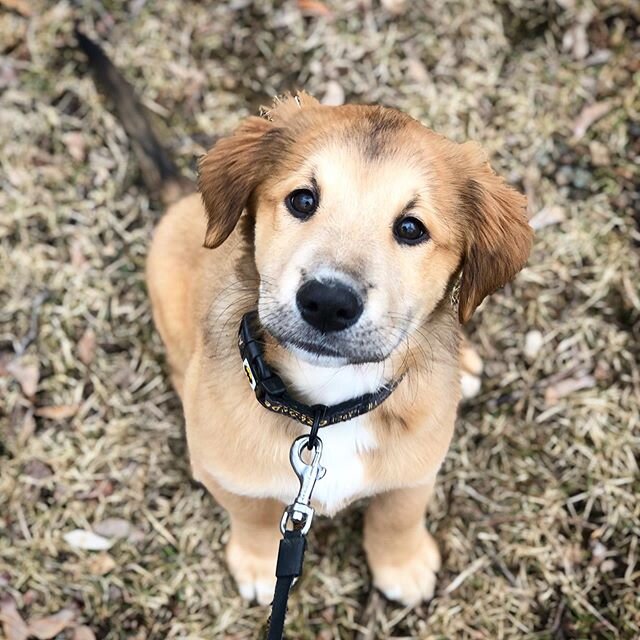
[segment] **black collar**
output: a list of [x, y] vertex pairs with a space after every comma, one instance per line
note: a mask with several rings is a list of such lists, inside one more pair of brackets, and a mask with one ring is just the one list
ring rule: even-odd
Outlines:
[[401, 378], [393, 381], [373, 392], [356, 397], [333, 406], [319, 405], [310, 406], [296, 400], [290, 396], [281, 378], [264, 361], [261, 339], [258, 334], [258, 315], [255, 310], [244, 315], [240, 325], [238, 343], [245, 373], [259, 403], [269, 410], [289, 417], [311, 428], [313, 436], [319, 428], [350, 420], [373, 410], [386, 400], [400, 382]]

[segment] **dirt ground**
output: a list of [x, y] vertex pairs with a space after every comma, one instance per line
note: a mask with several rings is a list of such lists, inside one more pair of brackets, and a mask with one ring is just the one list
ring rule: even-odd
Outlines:
[[140, 93], [180, 165], [190, 174], [207, 144], [282, 91], [302, 87], [326, 101], [380, 103], [401, 108], [454, 140], [477, 139], [489, 150], [495, 167], [529, 196], [531, 220], [538, 232], [530, 263], [514, 284], [488, 300], [469, 331], [486, 363], [480, 395], [462, 406], [455, 440], [444, 467], [428, 524], [443, 548], [444, 563], [434, 601], [410, 610], [389, 604], [372, 590], [361, 546], [361, 509], [353, 508], [333, 520], [317, 519], [311, 536], [305, 575], [291, 600], [288, 637], [298, 639], [467, 638], [640, 638], [640, 474], [640, 289], [638, 163], [640, 155], [640, 9], [637, 1], [584, 0], [343, 0], [192, 2], [180, 1], [83, 3], [0, 0], [0, 619], [7, 639], [28, 637], [76, 639], [259, 638], [268, 612], [240, 600], [222, 558], [229, 520], [189, 476], [179, 403], [168, 382], [162, 346], [153, 328], [143, 278], [144, 253], [162, 208], [147, 195], [125, 134], [92, 84], [81, 56], [71, 47], [74, 16], [101, 43]]

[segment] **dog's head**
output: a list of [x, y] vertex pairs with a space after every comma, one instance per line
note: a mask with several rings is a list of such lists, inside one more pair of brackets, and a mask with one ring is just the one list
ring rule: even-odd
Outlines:
[[353, 363], [384, 360], [423, 324], [451, 289], [460, 271], [459, 318], [464, 324], [485, 297], [512, 279], [527, 261], [533, 235], [525, 217], [525, 198], [507, 185], [492, 170], [478, 145], [453, 143], [396, 110], [372, 106], [325, 107], [304, 93], [277, 103], [267, 118], [249, 117], [230, 137], [220, 140], [201, 161], [199, 185], [208, 217], [205, 247], [218, 247], [230, 235], [244, 210], [254, 221], [255, 264], [260, 277], [259, 312], [262, 324], [284, 346], [319, 364]]

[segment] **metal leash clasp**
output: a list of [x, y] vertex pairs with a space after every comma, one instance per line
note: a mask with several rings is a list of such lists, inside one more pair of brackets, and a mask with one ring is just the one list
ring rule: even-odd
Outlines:
[[322, 440], [316, 436], [311, 448], [312, 452], [311, 463], [306, 463], [302, 456], [304, 450], [308, 450], [309, 436], [304, 435], [295, 440], [290, 451], [290, 462], [300, 482], [300, 489], [293, 503], [287, 506], [283, 514], [280, 525], [281, 532], [284, 536], [289, 519], [296, 529], [300, 529], [302, 535], [306, 535], [310, 529], [314, 513], [314, 509], [310, 505], [311, 497], [316, 481], [324, 477], [326, 469], [320, 465], [320, 461], [322, 453]]

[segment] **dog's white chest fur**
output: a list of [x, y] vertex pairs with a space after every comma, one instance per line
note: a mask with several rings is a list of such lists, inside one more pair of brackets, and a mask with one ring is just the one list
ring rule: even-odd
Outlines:
[[317, 481], [313, 494], [313, 501], [319, 505], [324, 513], [333, 514], [351, 501], [357, 496], [363, 494], [366, 486], [364, 465], [361, 457], [363, 453], [376, 447], [375, 439], [366, 424], [366, 419], [361, 417], [336, 425], [324, 430], [321, 434], [323, 449], [321, 464], [326, 470], [326, 474], [322, 479]]
[[[320, 434], [323, 445], [321, 464], [326, 470], [325, 476], [316, 483], [312, 499], [325, 513], [333, 514], [357, 497], [366, 494], [367, 483], [362, 455], [377, 447], [375, 436], [371, 429], [368, 415], [321, 429]], [[322, 403], [328, 405], [334, 405], [351, 398], [376, 390], [383, 382], [381, 367], [374, 365], [351, 365], [337, 368], [316, 366], [298, 358], [293, 357], [285, 366], [285, 374], [294, 392], [310, 404]]]

